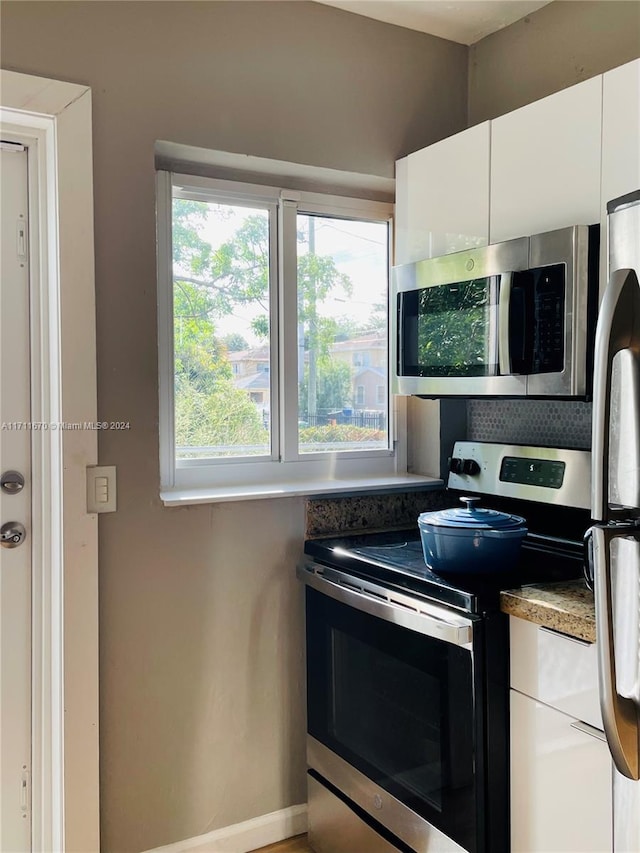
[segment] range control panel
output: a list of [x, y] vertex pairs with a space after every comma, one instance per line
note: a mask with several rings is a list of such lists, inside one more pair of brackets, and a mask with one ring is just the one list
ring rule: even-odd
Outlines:
[[502, 460], [499, 478], [502, 482], [522, 484], [558, 489], [562, 486], [566, 467], [566, 463], [558, 460], [539, 459], [505, 456]]
[[453, 453], [449, 463], [448, 487], [456, 490], [508, 497], [586, 509], [590, 508], [591, 484], [591, 455], [589, 451], [465, 441], [455, 443]]

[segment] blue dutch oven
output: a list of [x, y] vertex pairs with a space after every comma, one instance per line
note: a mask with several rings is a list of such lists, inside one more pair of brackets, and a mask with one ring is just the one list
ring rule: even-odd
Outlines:
[[525, 520], [521, 517], [477, 506], [481, 499], [477, 497], [460, 497], [465, 507], [422, 513], [418, 519], [425, 562], [429, 568], [438, 573], [481, 573], [510, 571], [517, 563], [522, 542], [528, 531]]

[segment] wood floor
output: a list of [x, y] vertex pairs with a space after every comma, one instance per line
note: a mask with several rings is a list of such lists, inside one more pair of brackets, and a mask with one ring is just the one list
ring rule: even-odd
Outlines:
[[306, 833], [275, 844], [260, 848], [259, 850], [253, 851], [253, 853], [313, 853], [312, 848], [308, 846]]

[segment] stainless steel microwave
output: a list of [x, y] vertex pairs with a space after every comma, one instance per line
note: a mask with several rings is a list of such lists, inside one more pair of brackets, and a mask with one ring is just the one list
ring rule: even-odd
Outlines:
[[524, 237], [401, 266], [393, 269], [391, 324], [394, 393], [438, 398], [458, 396], [590, 398], [592, 377], [593, 344], [598, 294], [599, 225], [579, 225], [529, 237]]

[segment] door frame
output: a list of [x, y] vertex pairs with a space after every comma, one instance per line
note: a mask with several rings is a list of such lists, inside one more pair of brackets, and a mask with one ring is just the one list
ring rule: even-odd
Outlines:
[[[97, 516], [86, 512], [86, 466], [97, 464], [97, 432], [90, 427], [97, 422], [91, 111], [91, 92], [88, 87], [2, 70], [0, 74], [0, 120], [3, 130], [29, 145], [32, 380], [32, 420], [48, 426], [32, 432], [33, 475], [32, 712], [32, 850], [98, 852], [99, 848], [98, 707], [98, 577]], [[65, 423], [82, 425], [73, 429], [64, 428]]]

